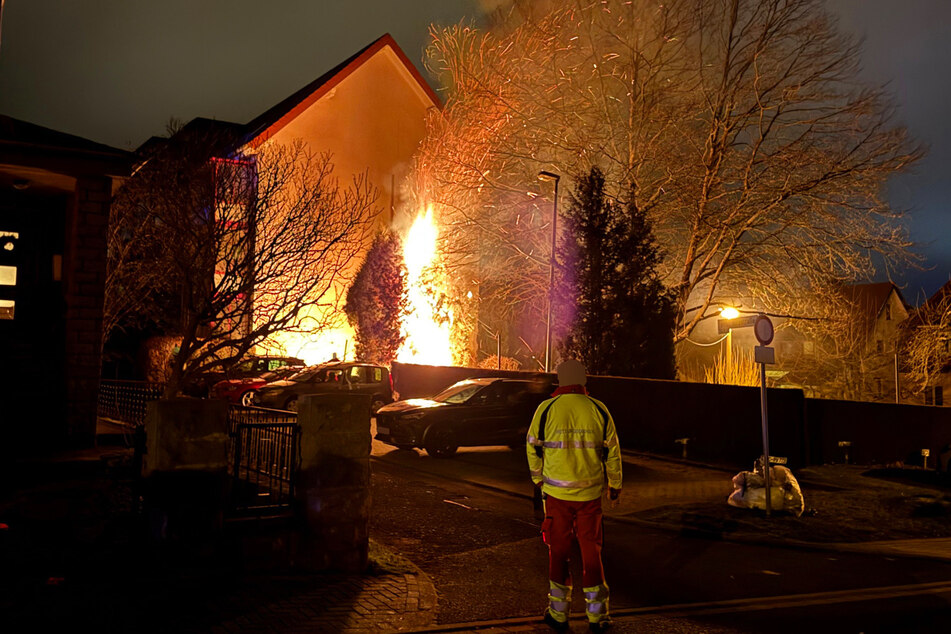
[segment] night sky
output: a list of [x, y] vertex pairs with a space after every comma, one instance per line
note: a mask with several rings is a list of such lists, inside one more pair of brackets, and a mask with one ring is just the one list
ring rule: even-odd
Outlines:
[[[0, 113], [129, 150], [163, 131], [171, 116], [184, 121], [199, 116], [245, 123], [385, 33], [390, 33], [413, 61], [420, 65], [429, 23], [450, 24], [466, 18], [478, 19], [485, 7], [499, 4], [499, 0], [172, 0], [161, 2], [140, 0], [4, 0], [0, 48]], [[911, 271], [895, 281], [904, 286], [905, 299], [914, 304], [948, 280], [951, 273], [951, 183], [947, 167], [951, 162], [951, 3], [947, 0], [829, 0], [830, 7], [840, 16], [842, 28], [865, 37], [864, 77], [874, 83], [887, 83], [895, 99], [898, 121], [908, 126], [913, 136], [929, 147], [929, 155], [909, 174], [893, 178], [888, 195], [893, 204], [910, 210], [909, 228], [931, 271]]]

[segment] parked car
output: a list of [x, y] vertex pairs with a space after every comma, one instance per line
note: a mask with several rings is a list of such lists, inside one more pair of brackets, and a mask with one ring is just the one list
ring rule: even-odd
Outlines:
[[250, 355], [229, 368], [202, 373], [185, 386], [183, 391], [190, 396], [204, 397], [210, 395], [210, 387], [223, 380], [230, 380], [256, 377], [268, 372], [287, 366], [305, 366], [305, 362], [299, 358], [287, 356], [263, 355]]
[[209, 393], [210, 398], [222, 399], [232, 403], [248, 406], [252, 405], [257, 391], [269, 383], [284, 379], [305, 369], [305, 365], [287, 365], [254, 377], [222, 380], [212, 386]]
[[253, 405], [270, 408], [297, 411], [299, 397], [303, 395], [342, 392], [371, 395], [371, 412], [375, 412], [388, 403], [393, 401], [393, 390], [391, 377], [386, 367], [367, 363], [353, 362], [333, 362], [309, 367], [285, 379], [271, 383], [259, 389], [253, 400]]
[[479, 446], [506, 445], [516, 448], [524, 447], [526, 433], [537, 406], [551, 394], [551, 383], [541, 380], [530, 380], [487, 377], [468, 379], [456, 383], [431, 398], [402, 400], [383, 407], [376, 413], [377, 431], [375, 438], [387, 444], [403, 449], [424, 448], [429, 456], [446, 457], [453, 455], [460, 446]]

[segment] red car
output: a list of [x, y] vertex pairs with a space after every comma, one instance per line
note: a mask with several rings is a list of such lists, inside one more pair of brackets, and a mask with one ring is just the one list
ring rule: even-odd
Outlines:
[[257, 390], [271, 382], [284, 379], [304, 369], [303, 365], [293, 365], [279, 368], [255, 377], [219, 381], [210, 388], [210, 398], [227, 400], [229, 402], [252, 407]]

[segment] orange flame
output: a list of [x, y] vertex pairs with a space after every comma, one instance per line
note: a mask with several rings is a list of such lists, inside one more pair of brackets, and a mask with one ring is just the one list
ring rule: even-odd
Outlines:
[[446, 292], [445, 275], [437, 263], [437, 245], [438, 229], [433, 219], [433, 211], [431, 205], [425, 212], [418, 215], [404, 241], [404, 260], [407, 270], [406, 288], [407, 310], [401, 327], [405, 340], [397, 355], [397, 361], [429, 365], [452, 365], [451, 338], [452, 311], [444, 308]]

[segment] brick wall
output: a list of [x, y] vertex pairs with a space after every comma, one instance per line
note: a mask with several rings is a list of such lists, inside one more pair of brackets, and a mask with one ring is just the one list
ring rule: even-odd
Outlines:
[[67, 410], [66, 432], [71, 440], [80, 444], [94, 443], [96, 424], [96, 404], [101, 366], [101, 333], [106, 261], [107, 229], [111, 196], [111, 179], [86, 177], [78, 179], [72, 204], [67, 213], [66, 228], [66, 249], [63, 267], [64, 297], [66, 306], [65, 347], [66, 404]]

